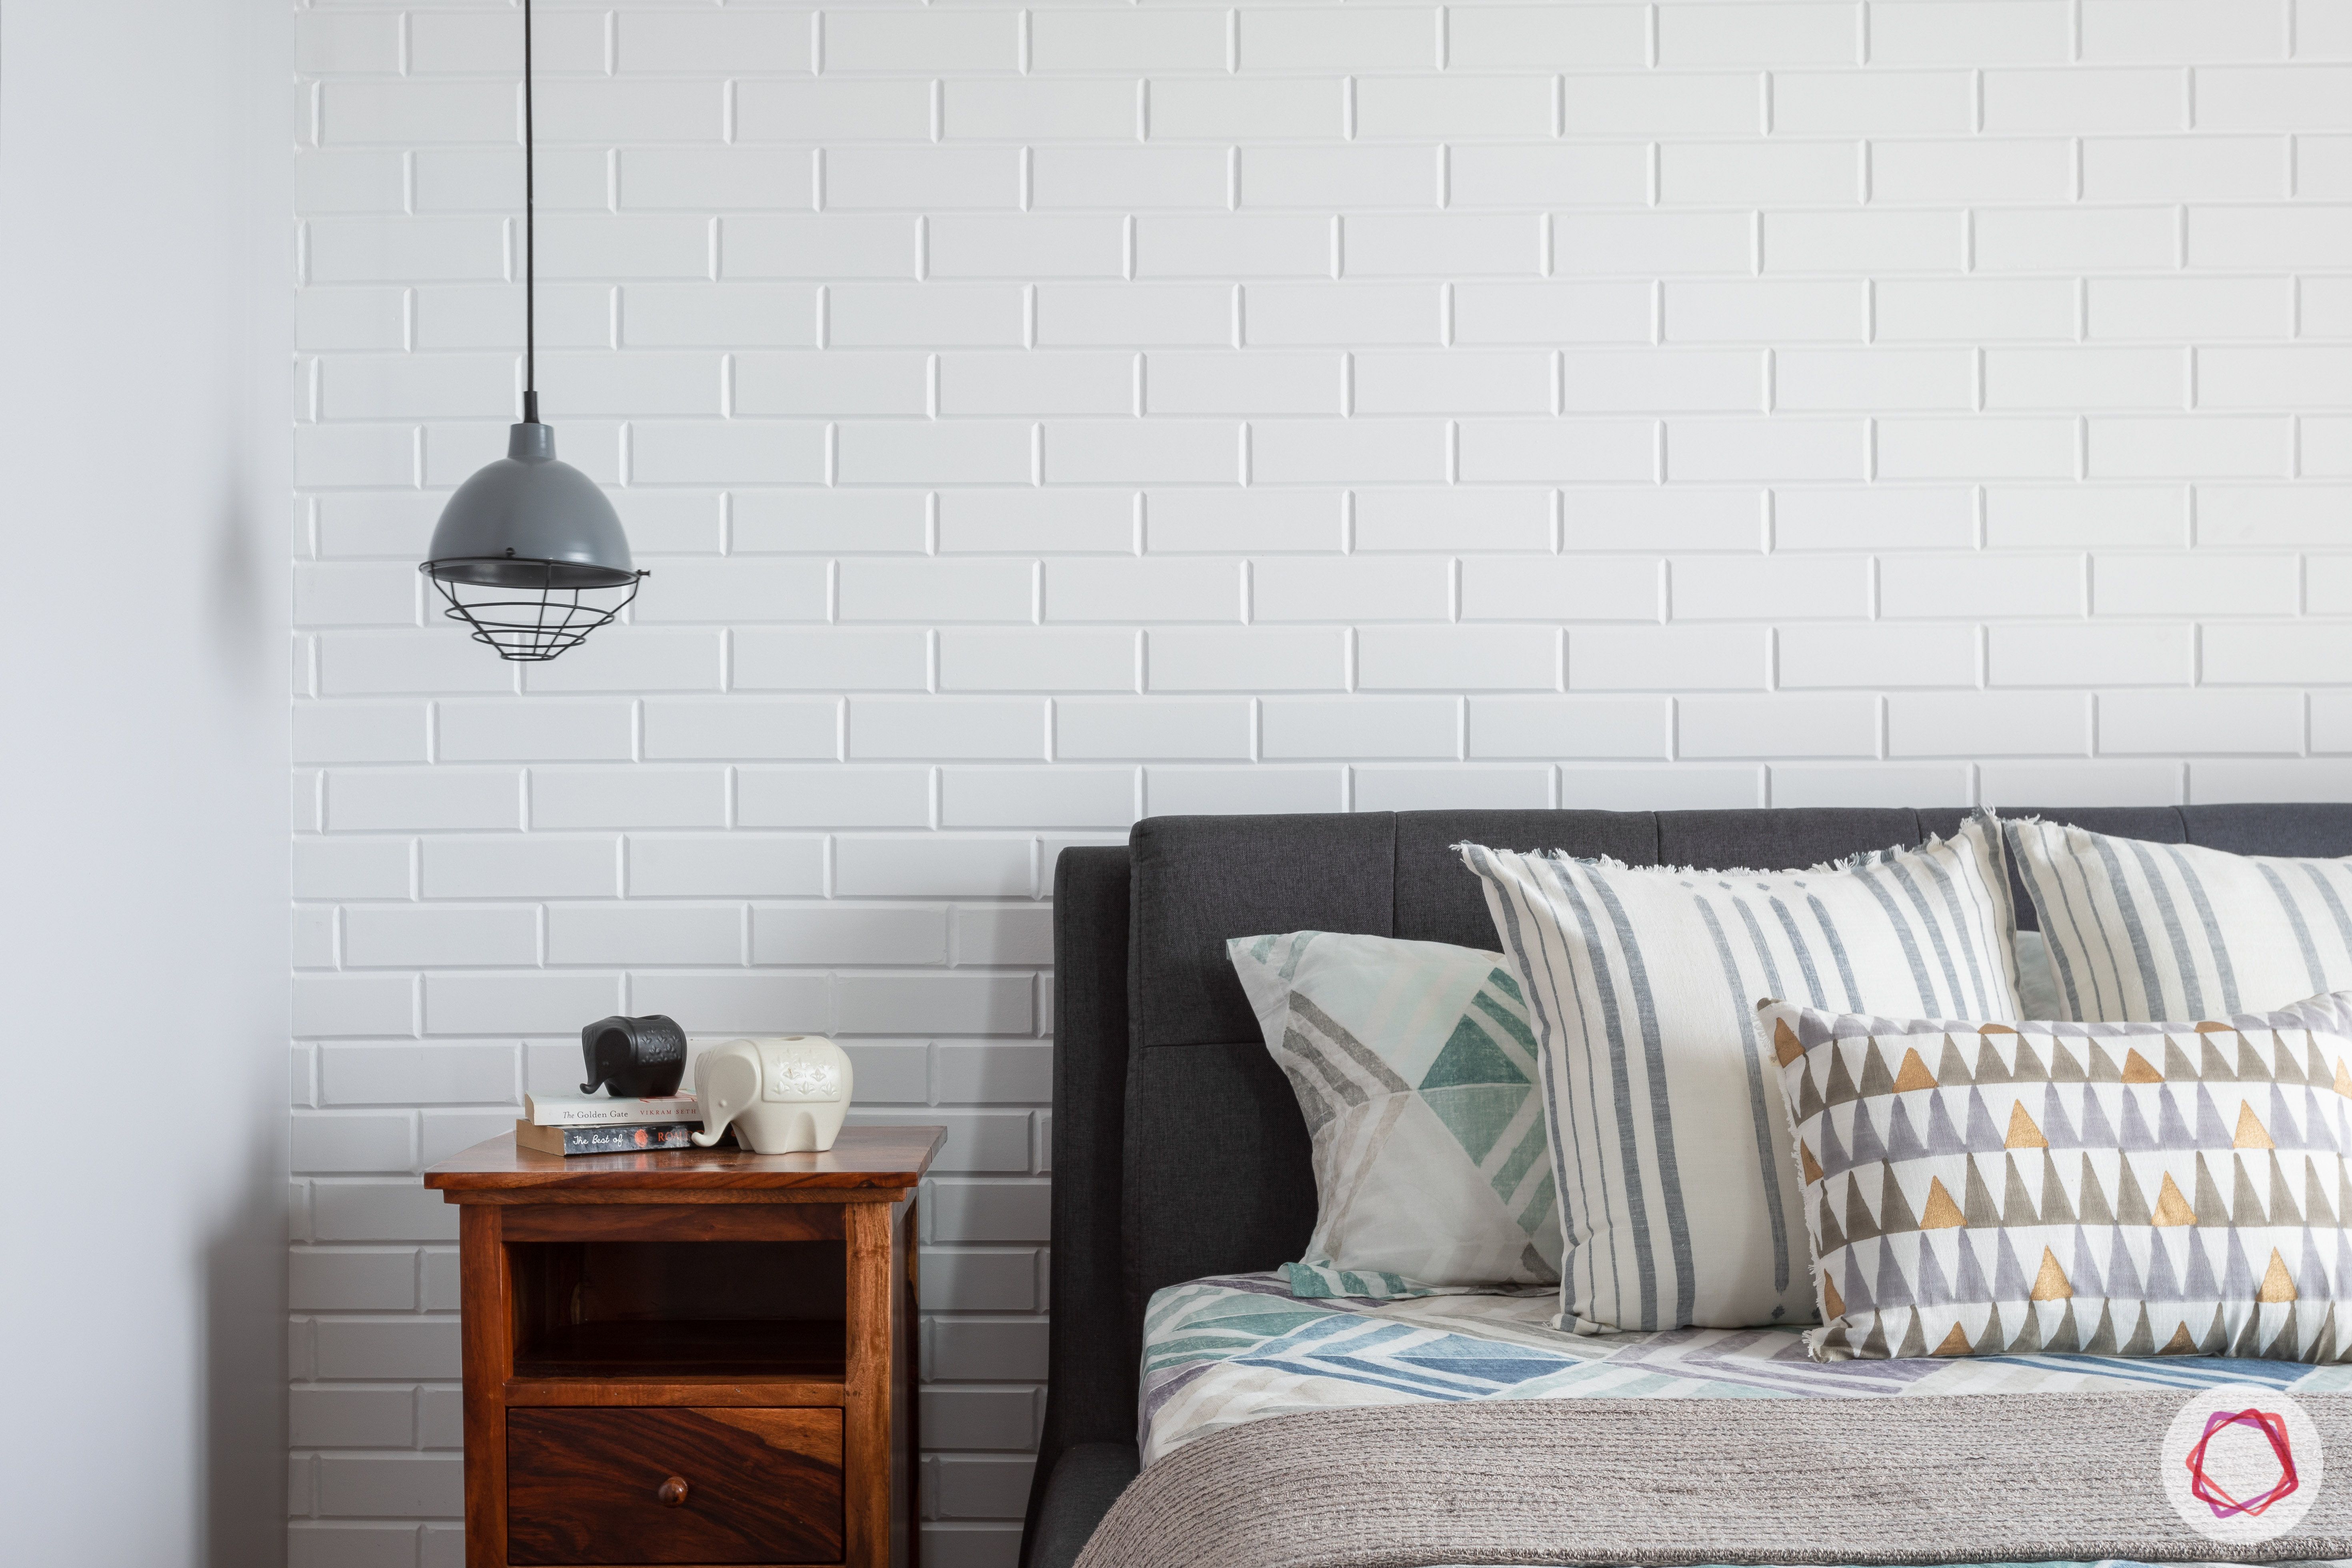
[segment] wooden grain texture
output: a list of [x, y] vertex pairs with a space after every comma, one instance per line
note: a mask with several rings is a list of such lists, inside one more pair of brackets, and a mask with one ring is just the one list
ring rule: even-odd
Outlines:
[[911, 1197], [905, 1205], [894, 1227], [892, 1363], [888, 1431], [890, 1511], [894, 1524], [891, 1561], [894, 1568], [919, 1568], [921, 1530], [917, 1517], [918, 1468], [920, 1454], [917, 1416], [919, 1369], [916, 1352], [919, 1309], [917, 1203]]
[[845, 1231], [838, 1205], [770, 1204], [754, 1205], [515, 1205], [505, 1209], [504, 1235], [509, 1243], [543, 1241], [634, 1241], [649, 1242], [787, 1241], [839, 1239]]
[[[747, 1156], [736, 1151], [571, 1158], [517, 1153], [507, 1136], [439, 1166], [427, 1181], [460, 1207], [467, 1568], [520, 1568], [560, 1562], [627, 1568], [711, 1568], [803, 1563], [893, 1568], [916, 1563], [915, 1188], [944, 1138], [939, 1128], [852, 1130], [831, 1156]], [[812, 1417], [828, 1424], [832, 1447], [818, 1455], [792, 1447]], [[703, 1534], [659, 1535], [640, 1521], [694, 1521]], [[668, 1508], [655, 1495], [674, 1474], [687, 1484], [684, 1500]], [[682, 1422], [666, 1447], [646, 1438], [646, 1423]], [[718, 1481], [687, 1468], [722, 1452]], [[730, 1491], [756, 1480], [756, 1494], [739, 1505]]]
[[638, 1191], [605, 1187], [582, 1190], [541, 1186], [504, 1189], [444, 1190], [443, 1196], [446, 1203], [488, 1205], [549, 1207], [559, 1206], [692, 1205], [831, 1206], [868, 1202], [889, 1204], [904, 1201], [913, 1188], [871, 1187], [854, 1189], [667, 1189]]
[[890, 1562], [892, 1534], [889, 1440], [895, 1271], [892, 1267], [891, 1210], [868, 1204], [848, 1210], [847, 1333], [845, 1425], [846, 1465], [857, 1481], [847, 1499], [847, 1562], [854, 1568], [885, 1568]]
[[[701, 1408], [640, 1410], [525, 1408], [509, 1413], [507, 1558], [513, 1564], [834, 1563], [843, 1553], [843, 1423], [840, 1410]], [[684, 1500], [672, 1506], [660, 1494], [673, 1479], [684, 1482]]]
[[500, 1393], [507, 1406], [637, 1407], [684, 1406], [840, 1406], [846, 1394], [839, 1379], [765, 1380], [729, 1376], [635, 1376], [625, 1378], [518, 1377], [508, 1380]]
[[877, 1188], [908, 1189], [919, 1182], [944, 1140], [944, 1128], [919, 1127], [845, 1127], [829, 1152], [770, 1155], [726, 1148], [564, 1157], [516, 1149], [510, 1131], [428, 1168], [425, 1185], [450, 1193], [550, 1187], [577, 1191], [620, 1189], [855, 1191]]
[[465, 1447], [464, 1487], [468, 1568], [503, 1568], [507, 1495], [505, 1414], [499, 1390], [511, 1375], [515, 1331], [507, 1251], [500, 1237], [500, 1212], [490, 1208], [467, 1208], [461, 1211], [459, 1247], [461, 1325], [462, 1421]]

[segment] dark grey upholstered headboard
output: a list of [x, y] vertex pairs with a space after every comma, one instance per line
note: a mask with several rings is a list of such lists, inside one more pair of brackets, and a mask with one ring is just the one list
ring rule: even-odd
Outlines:
[[[1963, 810], [1791, 808], [1679, 812], [1474, 811], [1313, 816], [1160, 817], [1137, 824], [1128, 847], [1066, 849], [1055, 873], [1056, 1032], [1049, 1395], [1032, 1519], [1055, 1458], [1071, 1445], [1133, 1441], [1142, 1310], [1153, 1290], [1203, 1275], [1268, 1268], [1297, 1257], [1316, 1218], [1306, 1133], [1292, 1091], [1269, 1058], [1223, 946], [1229, 937], [1314, 929], [1496, 947], [1480, 888], [1447, 847], [1463, 840], [1650, 864], [1792, 868], [1953, 832]], [[2039, 815], [2126, 837], [2278, 855], [2352, 856], [2352, 804], [2040, 808]], [[2032, 925], [2032, 905], [2018, 892], [2021, 924]]]

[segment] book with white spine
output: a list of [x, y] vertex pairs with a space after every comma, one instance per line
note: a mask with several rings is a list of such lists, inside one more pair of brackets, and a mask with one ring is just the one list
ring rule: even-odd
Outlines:
[[653, 1098], [619, 1098], [574, 1094], [525, 1095], [526, 1118], [535, 1126], [618, 1126], [689, 1122], [699, 1123], [702, 1120], [698, 1100], [692, 1092]]

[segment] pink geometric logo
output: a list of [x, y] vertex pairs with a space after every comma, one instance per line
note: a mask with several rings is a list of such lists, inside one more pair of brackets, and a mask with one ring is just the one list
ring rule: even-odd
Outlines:
[[[2299, 1479], [2284, 1414], [2245, 1409], [2212, 1411], [2207, 1417], [2204, 1431], [2187, 1455], [2190, 1495], [2209, 1508], [2216, 1520], [2259, 1517], [2273, 1505], [2298, 1490]], [[2217, 1435], [2239, 1426], [2252, 1428], [2266, 1439], [2280, 1468], [2277, 1479], [2267, 1489], [2242, 1500], [2231, 1496], [2207, 1471], [2207, 1451]]]
[[2327, 1457], [2319, 1429], [2299, 1401], [2274, 1387], [2222, 1383], [2191, 1395], [2175, 1411], [2160, 1447], [2158, 1477], [2163, 1492], [2180, 1521], [2193, 1534], [2235, 1546], [2250, 1546], [2297, 1530], [2324, 1489]]

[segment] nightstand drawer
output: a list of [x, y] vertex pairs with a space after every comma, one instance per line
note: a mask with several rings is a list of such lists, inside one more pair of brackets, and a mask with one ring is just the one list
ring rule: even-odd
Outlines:
[[507, 1560], [514, 1564], [833, 1563], [844, 1560], [843, 1413], [839, 1408], [513, 1408], [507, 1413]]

